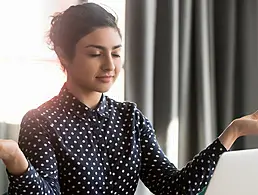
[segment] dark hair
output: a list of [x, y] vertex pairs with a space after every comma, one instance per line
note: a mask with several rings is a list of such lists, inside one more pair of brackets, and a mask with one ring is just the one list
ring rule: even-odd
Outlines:
[[94, 3], [86, 3], [82, 4], [76, 5], [70, 7], [63, 12], [56, 13], [53, 17], [51, 23], [51, 27], [48, 36], [48, 42], [52, 49], [60, 48], [69, 59], [73, 59], [74, 56], [75, 46], [80, 39], [98, 28], [105, 27], [110, 27], [114, 28], [118, 30], [120, 37], [121, 35], [120, 31], [117, 25], [117, 19], [109, 12], [101, 6]]

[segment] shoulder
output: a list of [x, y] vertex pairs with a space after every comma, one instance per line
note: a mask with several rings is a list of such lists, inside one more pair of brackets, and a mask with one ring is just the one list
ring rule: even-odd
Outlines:
[[55, 108], [58, 103], [57, 95], [51, 99], [47, 101], [35, 108], [33, 108], [28, 111], [25, 114], [22, 119], [21, 124], [22, 125], [35, 122], [42, 122], [46, 117], [48, 113], [56, 113]]
[[141, 111], [138, 107], [136, 103], [135, 102], [127, 101], [117, 101], [107, 96], [106, 95], [107, 106], [108, 104], [109, 111], [115, 110], [116, 114], [120, 114], [122, 116], [126, 116], [126, 118], [132, 118], [138, 122], [144, 123], [144, 122], [147, 118]]
[[122, 112], [135, 112], [138, 108], [137, 109], [137, 104], [133, 102], [127, 101], [117, 101], [107, 96], [105, 96], [107, 105], [110, 110], [113, 108], [115, 110]]

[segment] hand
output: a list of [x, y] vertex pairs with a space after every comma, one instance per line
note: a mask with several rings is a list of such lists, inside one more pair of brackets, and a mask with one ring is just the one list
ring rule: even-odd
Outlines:
[[232, 122], [234, 123], [233, 125], [237, 132], [238, 132], [239, 136], [254, 135], [258, 135], [258, 111], [255, 112], [251, 114], [245, 116], [235, 120], [235, 121]]
[[16, 175], [20, 175], [24, 173], [28, 168], [28, 162], [24, 155], [20, 149], [18, 145], [15, 141], [11, 140], [1, 140], [0, 138], [0, 159], [2, 159], [7, 169], [11, 174]]
[[258, 111], [257, 111], [253, 113], [237, 119], [233, 121], [232, 122], [220, 136], [219, 138], [222, 144], [228, 149], [230, 149], [230, 148], [237, 138], [248, 135], [258, 135]]

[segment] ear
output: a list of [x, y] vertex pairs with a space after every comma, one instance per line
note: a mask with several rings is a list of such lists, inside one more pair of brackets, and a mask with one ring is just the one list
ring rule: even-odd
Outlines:
[[62, 49], [60, 47], [56, 47], [55, 50], [56, 53], [58, 57], [60, 62], [64, 67], [66, 70], [69, 64], [69, 61]]

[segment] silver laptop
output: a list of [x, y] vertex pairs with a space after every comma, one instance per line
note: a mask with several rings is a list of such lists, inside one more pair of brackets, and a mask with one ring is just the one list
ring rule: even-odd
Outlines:
[[258, 149], [250, 149], [248, 150], [243, 150], [227, 152], [222, 155], [216, 167], [212, 178], [207, 188], [205, 195], [254, 195], [258, 194]]

